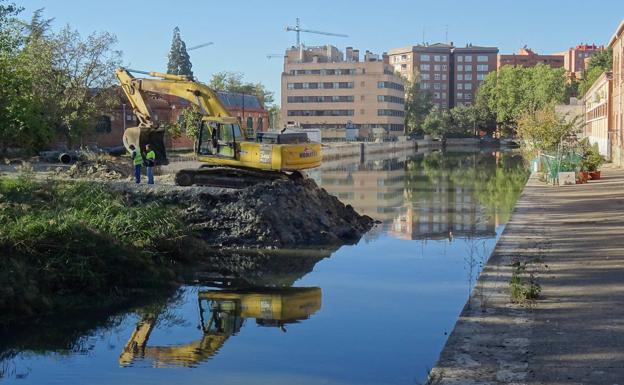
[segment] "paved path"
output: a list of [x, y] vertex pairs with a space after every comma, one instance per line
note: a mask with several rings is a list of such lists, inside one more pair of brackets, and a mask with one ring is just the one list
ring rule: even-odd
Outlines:
[[[448, 341], [432, 374], [431, 385], [473, 384], [624, 385], [624, 170], [606, 167], [603, 171], [603, 179], [583, 185], [556, 187], [546, 186], [531, 177], [518, 202], [514, 214], [481, 276]], [[529, 262], [529, 270], [535, 273], [542, 288], [542, 297], [531, 306], [511, 305], [509, 296], [510, 264], [516, 260]]]

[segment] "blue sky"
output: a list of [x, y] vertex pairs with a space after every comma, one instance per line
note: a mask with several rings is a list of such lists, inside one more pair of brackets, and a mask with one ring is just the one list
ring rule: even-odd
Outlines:
[[302, 41], [308, 45], [333, 44], [339, 47], [353, 46], [363, 52], [367, 49], [379, 53], [389, 49], [421, 42], [424, 28], [426, 42], [443, 41], [447, 24], [449, 40], [458, 45], [469, 43], [499, 47], [501, 53], [512, 53], [525, 44], [541, 53], [557, 52], [582, 42], [606, 44], [624, 15], [624, 1], [620, 0], [530, 0], [518, 1], [506, 0], [420, 1], [396, 0], [391, 2], [375, 1], [310, 0], [304, 1], [225, 1], [153, 0], [149, 1], [115, 0], [98, 1], [58, 0], [26, 0], [15, 2], [26, 8], [24, 15], [29, 16], [37, 8], [46, 8], [46, 17], [54, 17], [56, 28], [69, 24], [83, 34], [105, 30], [117, 34], [125, 65], [135, 69], [164, 70], [173, 28], [178, 25], [188, 47], [210, 41], [216, 44], [190, 52], [194, 71], [199, 80], [207, 81], [212, 73], [225, 70], [243, 72], [247, 81], [261, 81], [279, 96], [279, 90], [282, 59], [266, 59], [268, 53], [283, 53], [284, 49], [295, 43], [295, 34], [284, 30], [285, 25], [294, 25], [296, 17], [301, 17], [301, 27], [347, 34], [348, 38], [329, 37], [309, 34], [302, 35]]

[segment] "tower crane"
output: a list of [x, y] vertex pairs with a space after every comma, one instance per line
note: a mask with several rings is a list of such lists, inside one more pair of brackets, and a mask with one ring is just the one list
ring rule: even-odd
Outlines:
[[301, 28], [300, 23], [300, 19], [296, 17], [296, 23], [294, 27], [288, 26], [286, 27], [286, 31], [292, 31], [296, 32], [296, 46], [301, 48], [301, 44], [300, 33], [302, 32], [306, 33], [310, 33], [329, 36], [344, 37], [348, 37], [348, 35], [344, 34], [333, 33], [321, 31], [305, 29]]

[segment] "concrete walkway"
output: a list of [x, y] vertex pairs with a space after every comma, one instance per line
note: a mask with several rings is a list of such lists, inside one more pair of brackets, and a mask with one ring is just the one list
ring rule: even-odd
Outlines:
[[[518, 202], [511, 220], [488, 262], [445, 347], [436, 366], [431, 373], [430, 384], [533, 384], [624, 385], [624, 171], [606, 166], [603, 170], [603, 179], [588, 184], [560, 187], [545, 186], [532, 176]], [[509, 284], [512, 272], [511, 264], [516, 260], [528, 263], [528, 271], [534, 273], [542, 287], [541, 298], [532, 304], [522, 306], [510, 303]]]

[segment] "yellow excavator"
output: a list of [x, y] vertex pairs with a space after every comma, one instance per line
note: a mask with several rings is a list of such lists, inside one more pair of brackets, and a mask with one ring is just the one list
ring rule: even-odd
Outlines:
[[198, 292], [199, 302], [200, 324], [203, 335], [201, 339], [185, 344], [173, 346], [147, 346], [149, 338], [158, 318], [157, 314], [146, 314], [137, 325], [119, 357], [119, 365], [128, 367], [137, 359], [149, 359], [154, 367], [167, 367], [176, 366], [193, 367], [215, 355], [229, 337], [239, 332], [246, 318], [255, 318], [258, 326], [277, 327], [286, 332], [286, 325], [307, 319], [321, 308], [321, 289], [317, 287], [301, 288], [288, 287], [286, 288], [266, 288], [239, 290], [208, 290]]
[[[204, 164], [199, 169], [184, 169], [177, 172], [175, 180], [178, 185], [186, 186], [196, 184], [226, 187], [244, 187], [272, 179], [303, 178], [302, 170], [318, 167], [321, 163], [321, 147], [319, 143], [311, 143], [305, 133], [284, 133], [274, 132], [258, 133], [256, 138], [247, 138], [236, 117], [232, 117], [215, 93], [208, 86], [186, 76], [117, 68], [116, 75], [139, 123], [138, 127], [130, 127], [125, 130], [123, 138], [124, 146], [128, 149], [131, 144], [142, 151], [148, 143], [155, 152], [157, 164], [168, 164], [164, 140], [165, 127], [152, 118], [153, 114], [148, 103], [148, 94], [163, 94], [176, 96], [185, 100], [197, 107], [202, 116], [201, 124], [195, 148], [197, 159]], [[136, 78], [131, 73], [138, 73], [150, 76], [150, 78]]]

